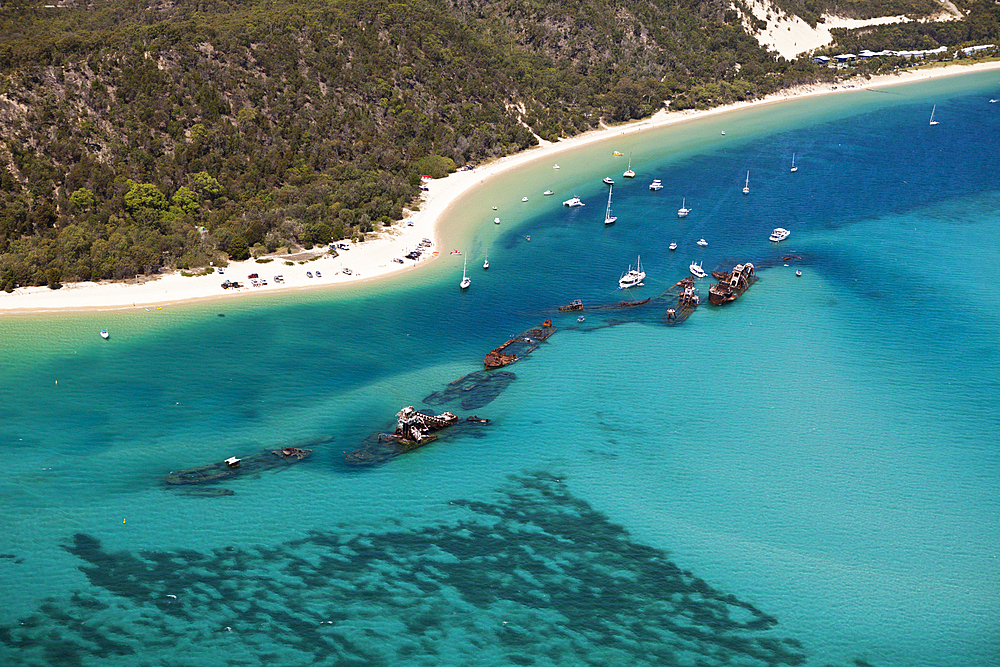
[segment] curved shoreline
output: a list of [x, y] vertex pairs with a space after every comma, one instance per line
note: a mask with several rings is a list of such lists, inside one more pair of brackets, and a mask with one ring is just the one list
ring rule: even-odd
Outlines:
[[[351, 248], [334, 257], [326, 254], [307, 261], [298, 256], [272, 256], [272, 262], [261, 263], [254, 259], [229, 263], [223, 276], [216, 273], [197, 276], [185, 276], [175, 270], [154, 278], [140, 277], [132, 281], [67, 283], [57, 290], [41, 287], [18, 288], [9, 294], [0, 292], [0, 313], [28, 313], [117, 310], [216, 299], [228, 299], [271, 294], [281, 291], [364, 284], [376, 279], [408, 273], [431, 263], [427, 258], [414, 262], [405, 258], [402, 264], [392, 261], [416, 247], [424, 237], [433, 240], [431, 251], [447, 254], [441, 246], [439, 223], [453, 204], [471, 189], [492, 177], [543, 158], [548, 158], [601, 140], [717, 114], [805, 97], [922, 81], [940, 77], [1000, 69], [1000, 60], [966, 65], [907, 69], [895, 74], [850, 80], [834, 89], [824, 84], [805, 85], [777, 92], [759, 100], [730, 104], [707, 110], [669, 113], [663, 109], [649, 118], [622, 125], [594, 130], [555, 143], [547, 142], [513, 155], [503, 157], [470, 170], [460, 170], [445, 178], [430, 181], [418, 211], [412, 212], [407, 220], [362, 243], [350, 243]], [[247, 275], [258, 273], [269, 282], [263, 287], [250, 287]], [[221, 290], [221, 282], [228, 279], [248, 285], [239, 290]], [[284, 283], [275, 283], [274, 275], [283, 275]]]

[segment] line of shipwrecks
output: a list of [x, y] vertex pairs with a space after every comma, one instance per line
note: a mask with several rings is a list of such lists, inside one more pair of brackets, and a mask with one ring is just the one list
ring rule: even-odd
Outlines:
[[[468, 374], [450, 383], [444, 390], [430, 394], [423, 401], [429, 405], [438, 405], [459, 400], [464, 409], [477, 409], [493, 401], [516, 377], [512, 372], [494, 370], [513, 364], [540, 347], [557, 329], [548, 318], [541, 325], [533, 327], [511, 338], [485, 355], [484, 362], [485, 370]], [[379, 432], [365, 438], [357, 449], [345, 453], [345, 461], [354, 464], [368, 465], [379, 463], [437, 440], [437, 432], [447, 428], [458, 431], [478, 430], [490, 421], [474, 415], [462, 419], [448, 410], [435, 416], [430, 410], [418, 410], [412, 406], [406, 406], [397, 413], [395, 430], [391, 433]], [[238, 475], [280, 468], [308, 457], [312, 450], [292, 447], [286, 447], [243, 458], [232, 457], [221, 462], [169, 474], [165, 480], [170, 485], [183, 485], [212, 482]], [[709, 302], [714, 305], [729, 303], [739, 298], [757, 279], [753, 263], [736, 264], [730, 272], [713, 271], [711, 275], [719, 281], [709, 288]], [[701, 304], [694, 278], [689, 276], [679, 281], [656, 299], [655, 303], [670, 302], [676, 295], [676, 305], [667, 308], [664, 318], [667, 324], [674, 325], [683, 322]], [[580, 299], [558, 307], [559, 312], [596, 311], [644, 306], [655, 301], [651, 297], [638, 301], [625, 301], [587, 306]], [[232, 494], [229, 490], [219, 489], [217, 495]]]
[[[658, 297], [637, 301], [624, 301], [616, 303], [587, 306], [579, 299], [571, 301], [569, 304], [558, 306], [559, 312], [572, 312], [590, 310], [605, 310], [613, 308], [626, 308], [646, 305], [652, 302], [659, 304], [672, 301], [676, 296], [676, 304], [667, 308], [663, 318], [667, 324], [674, 325], [683, 322], [702, 303], [697, 291], [695, 277], [689, 276], [680, 280]], [[735, 265], [731, 271], [713, 271], [711, 275], [719, 281], [709, 288], [709, 304], [722, 305], [736, 300], [757, 281], [754, 264], [747, 262]]]

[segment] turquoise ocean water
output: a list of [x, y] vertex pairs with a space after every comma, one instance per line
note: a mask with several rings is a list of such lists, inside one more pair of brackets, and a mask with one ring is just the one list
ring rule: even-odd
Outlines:
[[[407, 277], [339, 290], [101, 313], [0, 318], [0, 444], [6, 469], [0, 479], [0, 663], [7, 665], [842, 665], [899, 667], [996, 665], [1000, 649], [1000, 352], [1000, 294], [993, 277], [1000, 262], [1000, 102], [1000, 74], [990, 72], [757, 107], [618, 138], [534, 164], [484, 183], [450, 210], [435, 265]], [[584, 323], [554, 307], [577, 298], [590, 305], [659, 296], [684, 275], [693, 259], [712, 270], [750, 259], [760, 267], [760, 281], [734, 304], [701, 307], [681, 326], [665, 326], [663, 302], [628, 310], [586, 311]], [[391, 429], [396, 411], [406, 405], [489, 417], [491, 424], [444, 434], [438, 442], [372, 467], [351, 467], [343, 456], [374, 432]], [[560, 328], [540, 349], [507, 369], [517, 376], [493, 402], [426, 406], [424, 398], [481, 366], [485, 352], [548, 317]], [[284, 469], [228, 479], [213, 486], [166, 487], [166, 473], [281, 447], [311, 447], [313, 456]], [[616, 289], [618, 277], [640, 254], [648, 279], [626, 295]], [[607, 174], [615, 178], [615, 226], [603, 227]], [[452, 247], [468, 250], [472, 287], [459, 291], [463, 257], [447, 254]], [[778, 225], [793, 232], [779, 247], [766, 239]], [[588, 204], [572, 211], [559, 203], [575, 194]], [[630, 155], [637, 177], [621, 179]], [[676, 218], [683, 197], [693, 213]], [[225, 488], [233, 495], [192, 495]], [[740, 193], [749, 170], [751, 195]]]

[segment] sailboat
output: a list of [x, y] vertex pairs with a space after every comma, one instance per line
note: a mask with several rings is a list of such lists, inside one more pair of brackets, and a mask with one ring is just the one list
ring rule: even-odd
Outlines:
[[488, 251], [487, 251], [485, 260], [484, 261], [483, 268], [484, 270], [489, 268], [488, 253]]
[[935, 104], [932, 108], [932, 112], [930, 116], [929, 124], [930, 126], [934, 126], [938, 124], [938, 123], [939, 122], [934, 120], [934, 115], [936, 110], [936, 106]]
[[466, 275], [467, 259], [467, 254], [463, 265], [463, 278], [460, 284], [461, 289], [467, 289], [471, 284], [471, 279]]
[[793, 153], [792, 162], [790, 172], [794, 174], [797, 170], [799, 168], [795, 166], [795, 153]]
[[642, 280], [647, 276], [642, 269], [641, 258], [637, 258], [637, 266], [634, 270], [630, 265], [628, 271], [622, 275], [619, 281], [619, 289], [625, 289], [642, 284]]
[[607, 225], [613, 224], [617, 220], [617, 216], [613, 216], [611, 213], [611, 201], [613, 189], [613, 185], [609, 190], [609, 196], [607, 206], [605, 219], [604, 224]]
[[680, 219], [687, 216], [691, 209], [686, 208], [686, 199], [682, 197], [682, 207], [678, 210], [677, 214]]
[[631, 168], [631, 157], [630, 157], [628, 166], [627, 170], [623, 173], [623, 177], [630, 178], [634, 178], [635, 174], [635, 173]]
[[746, 182], [745, 186], [742, 191], [745, 195], [749, 194], [750, 191], [749, 186], [749, 170], [747, 173]]

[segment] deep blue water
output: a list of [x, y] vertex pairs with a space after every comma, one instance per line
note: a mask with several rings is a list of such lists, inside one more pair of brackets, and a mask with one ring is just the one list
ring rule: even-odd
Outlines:
[[[1000, 260], [1000, 166], [996, 72], [757, 107], [630, 135], [558, 156], [560, 170], [542, 161], [486, 182], [458, 205], [444, 224], [441, 258], [402, 281], [299, 295], [112, 313], [3, 317], [0, 373], [3, 537], [0, 541], [0, 661], [21, 665], [270, 664], [538, 664], [987, 666], [1000, 654], [1000, 457], [997, 453], [1000, 299], [991, 277]], [[460, 400], [432, 408], [492, 419], [374, 467], [353, 468], [343, 456], [375, 431], [391, 429], [395, 413], [481, 367], [485, 352], [548, 317], [560, 328], [547, 343], [508, 370], [517, 376], [492, 402], [463, 410]], [[680, 326], [665, 326], [663, 296], [695, 259], [711, 270], [753, 260], [761, 280], [738, 301], [721, 308], [703, 305]], [[297, 465], [216, 483], [234, 495], [194, 496], [162, 482], [167, 473], [283, 446], [309, 447], [314, 454]], [[584, 323], [554, 308], [579, 297], [589, 306], [650, 296], [657, 301], [639, 309], [586, 310]], [[646, 285], [621, 293], [616, 279], [641, 254]], [[467, 248], [473, 287], [459, 291], [462, 257], [447, 255], [451, 247]], [[613, 176], [616, 224], [605, 229], [606, 175]], [[766, 239], [778, 225], [793, 232], [779, 247]], [[572, 211], [559, 203], [575, 194], [588, 204]], [[636, 179], [621, 178], [630, 157]], [[678, 220], [682, 197], [693, 213]], [[926, 123], [934, 103], [940, 126]], [[749, 170], [751, 194], [740, 193]]]

